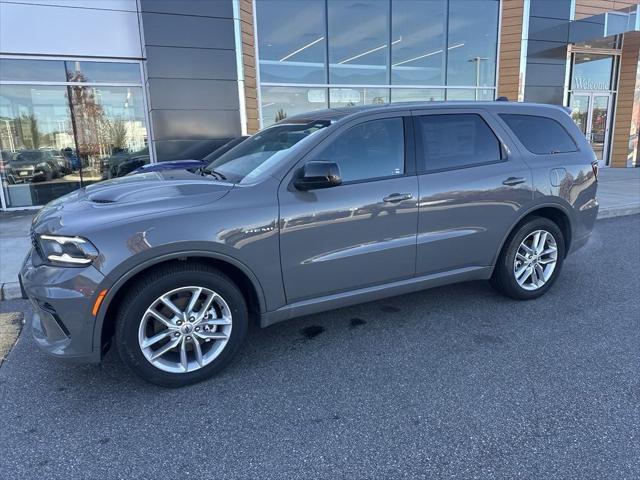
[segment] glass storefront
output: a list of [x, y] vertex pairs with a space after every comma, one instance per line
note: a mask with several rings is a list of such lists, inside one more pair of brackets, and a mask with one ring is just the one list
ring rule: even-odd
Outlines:
[[499, 0], [379, 0], [364, 2], [360, 0], [256, 0], [257, 35], [261, 89], [262, 124], [267, 126], [289, 116], [315, 109], [392, 102], [454, 100], [493, 100], [495, 96], [496, 60], [499, 8]]
[[15, 208], [42, 205], [58, 197], [90, 183], [125, 174], [149, 161], [147, 125], [146, 125], [139, 63], [128, 63], [0, 58], [0, 174], [4, 207]]
[[613, 104], [614, 106], [615, 92], [614, 87], [616, 83], [614, 79], [616, 72], [615, 66], [617, 59], [615, 55], [586, 52], [574, 52], [573, 57], [569, 103], [572, 118], [590, 143], [602, 167], [607, 164], [608, 158]]

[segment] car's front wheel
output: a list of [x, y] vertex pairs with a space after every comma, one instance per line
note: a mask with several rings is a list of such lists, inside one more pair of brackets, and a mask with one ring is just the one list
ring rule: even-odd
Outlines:
[[163, 386], [178, 387], [202, 381], [224, 368], [238, 350], [247, 331], [248, 315], [246, 304], [242, 294], [234, 282], [221, 272], [208, 266], [184, 262], [161, 267], [142, 277], [131, 289], [122, 302], [118, 313], [115, 340], [121, 358], [133, 371], [146, 380]]
[[492, 285], [500, 292], [512, 298], [523, 300], [538, 298], [549, 290], [559, 275], [565, 256], [565, 243], [564, 236], [557, 224], [548, 218], [540, 217], [532, 217], [513, 232], [507, 240], [498, 259], [491, 281]]

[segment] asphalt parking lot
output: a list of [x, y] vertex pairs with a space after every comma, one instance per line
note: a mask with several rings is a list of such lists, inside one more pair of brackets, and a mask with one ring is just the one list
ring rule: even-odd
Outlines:
[[[303, 318], [251, 332], [240, 356], [228, 369], [212, 381], [172, 391], [146, 384], [130, 374], [112, 351], [102, 366], [73, 365], [51, 360], [36, 349], [27, 324], [7, 361], [0, 367], [0, 479], [73, 478], [278, 478], [493, 478], [632, 479], [640, 477], [640, 215], [599, 221], [591, 243], [566, 261], [560, 280], [544, 298], [530, 302], [515, 302], [499, 296], [481, 282], [446, 287]], [[0, 302], [0, 311], [21, 311], [30, 316], [25, 300]]]

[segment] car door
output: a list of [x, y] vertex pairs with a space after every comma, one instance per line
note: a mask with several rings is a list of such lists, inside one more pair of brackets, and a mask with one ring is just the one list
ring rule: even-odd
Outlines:
[[[279, 192], [280, 216], [280, 244], [283, 280], [288, 303], [412, 277], [415, 271], [418, 183], [414, 168], [413, 149], [413, 137], [409, 112], [405, 112], [407, 116], [397, 113], [393, 115], [379, 115], [345, 125], [331, 135], [305, 157], [282, 182]], [[339, 166], [343, 184], [330, 188], [305, 191], [296, 190], [292, 183], [292, 177], [307, 161], [333, 161]]]
[[481, 109], [445, 109], [429, 111], [415, 111], [413, 116], [416, 135], [416, 163], [418, 174], [420, 195], [417, 246], [417, 276], [460, 269], [488, 267], [492, 265], [502, 242], [521, 214], [533, 202], [532, 173], [520, 157], [510, 138], [492, 115]]

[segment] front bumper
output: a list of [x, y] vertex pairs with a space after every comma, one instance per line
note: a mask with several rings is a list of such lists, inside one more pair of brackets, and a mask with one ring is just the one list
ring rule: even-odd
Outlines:
[[95, 319], [92, 313], [92, 306], [97, 296], [98, 288], [104, 277], [94, 266], [79, 268], [66, 268], [35, 264], [33, 260], [36, 255], [32, 249], [27, 256], [19, 275], [24, 293], [33, 305], [32, 332], [37, 345], [45, 352], [56, 357], [76, 360], [83, 362], [99, 362], [101, 358], [100, 347], [94, 348], [93, 339]]

